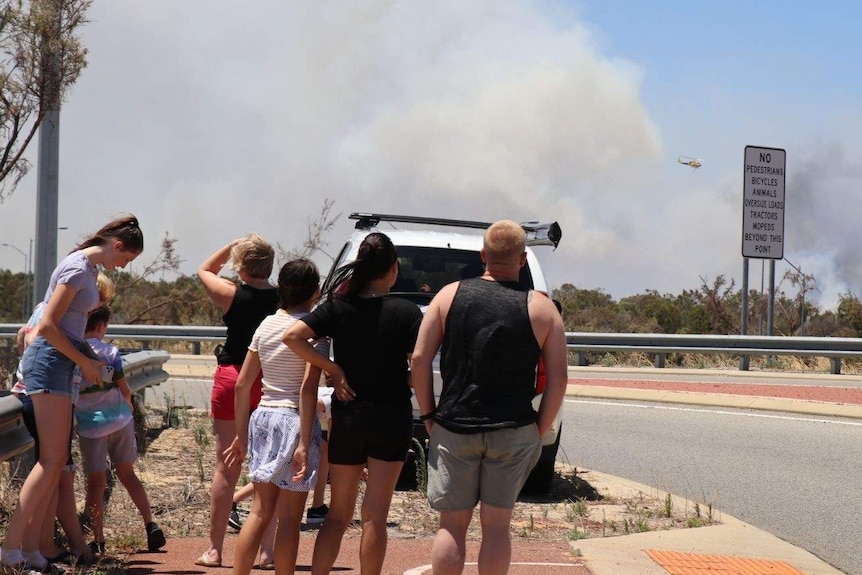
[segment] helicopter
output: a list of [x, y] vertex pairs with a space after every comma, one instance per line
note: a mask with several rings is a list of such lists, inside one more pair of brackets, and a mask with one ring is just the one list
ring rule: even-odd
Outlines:
[[678, 159], [678, 163], [683, 165], [687, 165], [695, 170], [702, 166], [702, 160], [690, 157], [684, 156], [679, 156]]

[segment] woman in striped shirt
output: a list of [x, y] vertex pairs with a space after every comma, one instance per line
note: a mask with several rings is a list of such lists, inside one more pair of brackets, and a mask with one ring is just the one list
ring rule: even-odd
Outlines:
[[[236, 385], [235, 405], [237, 437], [225, 452], [225, 462], [230, 465], [240, 465], [250, 452], [249, 475], [254, 487], [254, 497], [252, 509], [239, 534], [234, 561], [234, 575], [248, 575], [265, 529], [277, 510], [278, 522], [274, 548], [274, 557], [280, 573], [294, 573], [300, 529], [308, 493], [316, 485], [319, 460], [320, 428], [316, 415], [317, 390], [321, 369], [309, 366], [280, 341], [285, 330], [307, 314], [319, 297], [319, 274], [314, 264], [304, 258], [287, 263], [281, 268], [278, 279], [279, 310], [264, 319], [253, 336]], [[250, 388], [261, 370], [263, 394], [257, 409], [249, 416]]]

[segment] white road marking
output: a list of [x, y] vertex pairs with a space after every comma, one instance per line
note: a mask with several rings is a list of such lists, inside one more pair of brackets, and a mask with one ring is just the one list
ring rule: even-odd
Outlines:
[[753, 413], [738, 411], [732, 411], [701, 408], [682, 407], [648, 404], [635, 404], [624, 402], [616, 402], [576, 399], [570, 399], [566, 398], [564, 402], [571, 403], [582, 403], [586, 404], [649, 409], [691, 412], [708, 413], [722, 415], [731, 415], [760, 418], [833, 424], [862, 427], [862, 422], [846, 421], [838, 419], [823, 419], [759, 413]]
[[[512, 562], [511, 565], [534, 566], [561, 567], [580, 567], [580, 564], [568, 563], [529, 562]], [[421, 575], [430, 572], [432, 568], [432, 564], [415, 567], [405, 571], [403, 575]], [[466, 562], [464, 566], [477, 566], [477, 562]]]

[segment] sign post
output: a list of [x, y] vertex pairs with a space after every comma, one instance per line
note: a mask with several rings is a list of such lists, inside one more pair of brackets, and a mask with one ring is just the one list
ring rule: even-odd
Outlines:
[[[768, 335], [773, 335], [774, 277], [775, 260], [783, 259], [784, 241], [784, 221], [786, 153], [785, 149], [746, 146], [744, 157], [743, 221], [742, 225], [743, 287], [743, 320], [740, 324], [745, 331], [747, 326], [748, 300], [748, 258], [770, 259], [770, 298], [767, 331]], [[744, 358], [745, 368], [741, 362], [741, 369], [747, 369], [747, 358]]]

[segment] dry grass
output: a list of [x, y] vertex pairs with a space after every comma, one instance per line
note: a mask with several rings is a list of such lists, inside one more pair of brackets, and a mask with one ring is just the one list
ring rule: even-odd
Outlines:
[[[754, 356], [750, 358], [750, 371], [806, 373], [830, 373], [831, 367], [830, 359], [823, 357], [800, 357], [779, 355], [781, 356]], [[694, 369], [739, 370], [740, 356], [725, 354], [669, 353], [666, 358], [666, 367], [671, 368]], [[628, 353], [610, 352], [608, 353], [587, 353], [588, 364], [592, 366], [605, 367], [654, 368], [654, 355], [645, 353]], [[843, 359], [840, 372], [847, 374], [862, 374], [862, 359]], [[577, 354], [569, 352], [569, 365], [577, 365]]]
[[[606, 537], [636, 532], [684, 528], [711, 523], [705, 504], [698, 512], [689, 502], [677, 503], [669, 510], [663, 493], [622, 492], [618, 489], [609, 490], [598, 477], [558, 463], [552, 489], [544, 498], [523, 498], [516, 505], [512, 527], [513, 537], [535, 540], [574, 540], [591, 537]], [[211, 420], [204, 411], [182, 410], [169, 426], [171, 418], [159, 410], [152, 408], [146, 416], [148, 448], [136, 465], [137, 472], [146, 486], [155, 517], [168, 537], [205, 537], [208, 529], [210, 483], [214, 461], [211, 437]], [[122, 559], [145, 544], [143, 525], [136, 509], [124, 489], [117, 483], [111, 490], [105, 521], [105, 531], [109, 556], [88, 572], [122, 572]], [[416, 491], [396, 491], [389, 516], [390, 536], [417, 538], [434, 536], [437, 526], [437, 516], [429, 507], [423, 494]], [[4, 464], [0, 473], [0, 532], [13, 506], [19, 486], [10, 474], [11, 465]], [[75, 483], [79, 507], [84, 498], [84, 482], [80, 473]], [[471, 525], [469, 536], [478, 538], [478, 517]], [[303, 537], [315, 537], [316, 530], [303, 530]], [[353, 526], [348, 534], [359, 535], [358, 526]]]

